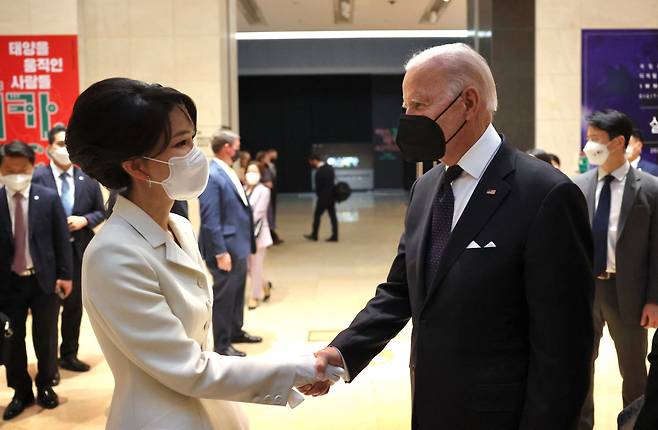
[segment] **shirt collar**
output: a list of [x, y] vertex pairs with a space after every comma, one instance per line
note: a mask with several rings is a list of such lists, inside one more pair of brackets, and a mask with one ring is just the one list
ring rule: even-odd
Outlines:
[[483, 134], [473, 146], [465, 153], [457, 164], [467, 173], [475, 179], [479, 179], [493, 157], [502, 143], [502, 139], [492, 124], [489, 125]]
[[[55, 163], [51, 162], [50, 165], [51, 168], [56, 177], [61, 177], [61, 176], [65, 171], [58, 167]], [[66, 171], [71, 178], [73, 177], [73, 165], [71, 165]]]
[[621, 181], [624, 179], [631, 167], [629, 162], [625, 161], [621, 166], [612, 172], [608, 173], [604, 171], [599, 167], [598, 170], [598, 179], [599, 181], [609, 174], [619, 181]]
[[634, 160], [629, 162], [632, 167], [636, 169], [638, 168], [641, 157], [638, 157]]
[[226, 171], [232, 170], [232, 168], [226, 163], [222, 160], [216, 157], [215, 156], [214, 160], [220, 167]]
[[5, 187], [10, 198], [13, 199], [16, 194], [18, 194], [22, 195], [24, 199], [29, 199], [30, 189], [31, 191], [31, 185], [28, 185], [24, 190], [17, 192], [16, 192], [12, 190], [7, 187]]

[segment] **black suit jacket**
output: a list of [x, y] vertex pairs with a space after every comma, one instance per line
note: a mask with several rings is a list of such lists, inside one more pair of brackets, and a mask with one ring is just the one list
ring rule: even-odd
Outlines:
[[[80, 169], [74, 166], [73, 174], [75, 183], [74, 192], [74, 203], [72, 215], [81, 216], [85, 217], [89, 224], [84, 228], [75, 232], [70, 233], [73, 240], [77, 255], [81, 258], [87, 246], [94, 235], [93, 229], [105, 219], [105, 213], [102, 193], [98, 182], [88, 176]], [[54, 175], [50, 166], [38, 166], [33, 173], [33, 183], [41, 185], [51, 189], [57, 192], [57, 187]]]
[[[67, 221], [58, 193], [37, 184], [32, 184], [29, 195], [28, 222], [29, 247], [39, 285], [46, 294], [54, 294], [56, 279], [70, 280], [72, 272], [72, 249], [70, 245]], [[8, 204], [6, 187], [0, 190], [0, 291], [5, 290], [9, 287], [11, 279], [11, 266], [14, 254], [14, 242], [11, 218]]]
[[[445, 171], [442, 163], [416, 181], [412, 189], [402, 237], [386, 282], [378, 286], [376, 294], [350, 325], [330, 343], [342, 352], [351, 377], [357, 376], [411, 318], [413, 325], [410, 363], [413, 395], [412, 429], [486, 430], [574, 430], [589, 386], [593, 340], [592, 314], [593, 282], [591, 274], [592, 242], [585, 201], [579, 189], [565, 176], [547, 164], [517, 151], [503, 143], [481, 178], [446, 247], [434, 285], [425, 286], [424, 259], [431, 221], [431, 206]], [[473, 240], [483, 248], [466, 249]], [[496, 247], [484, 248], [491, 241]]]
[[325, 164], [316, 170], [315, 177], [315, 192], [318, 198], [318, 206], [329, 206], [334, 203], [334, 192], [335, 172], [333, 167], [327, 164]]

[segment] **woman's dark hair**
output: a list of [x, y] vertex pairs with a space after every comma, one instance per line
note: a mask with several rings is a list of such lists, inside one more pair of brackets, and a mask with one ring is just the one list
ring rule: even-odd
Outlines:
[[644, 138], [643, 134], [641, 130], [637, 128], [634, 128], [632, 133], [632, 137], [634, 137], [642, 143], [644, 144]]
[[35, 152], [31, 146], [21, 141], [17, 140], [14, 140], [4, 145], [0, 146], [0, 164], [4, 157], [20, 157], [27, 158], [33, 166], [35, 162]]
[[250, 166], [254, 165], [258, 167], [261, 177], [263, 177], [265, 173], [265, 170], [266, 168], [262, 162], [256, 161], [251, 161], [247, 166], [246, 170], [245, 168], [245, 174], [246, 172]]
[[48, 140], [50, 145], [54, 144], [55, 135], [58, 133], [62, 132], [66, 132], [66, 127], [60, 124], [58, 124], [48, 131]]
[[595, 127], [607, 132], [609, 139], [613, 139], [619, 136], [623, 136], [625, 140], [623, 145], [627, 146], [629, 142], [633, 129], [633, 124], [629, 117], [623, 113], [612, 109], [605, 109], [605, 110], [594, 112], [587, 119], [588, 125]]
[[190, 97], [172, 88], [125, 78], [111, 78], [96, 83], [87, 88], [76, 100], [68, 126], [66, 137], [66, 144], [72, 161], [80, 166], [83, 171], [110, 189], [124, 188], [131, 186], [131, 178], [120, 165], [124, 161], [144, 156], [154, 156], [165, 150], [171, 138], [170, 112], [177, 107], [183, 106], [196, 128], [197, 111], [194, 103]]
[[557, 155], [550, 153], [549, 153], [543, 152], [545, 153], [540, 153], [534, 156], [537, 158], [550, 164], [553, 162], [558, 163], [556, 164], [561, 165], [560, 159]]

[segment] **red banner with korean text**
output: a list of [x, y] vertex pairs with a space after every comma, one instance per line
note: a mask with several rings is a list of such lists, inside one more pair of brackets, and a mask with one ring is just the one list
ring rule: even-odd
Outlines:
[[0, 36], [0, 145], [16, 139], [24, 141], [32, 145], [37, 153], [37, 163], [48, 161], [45, 148], [48, 143], [48, 131], [57, 124], [66, 125], [79, 92], [77, 35], [51, 35], [31, 36]]

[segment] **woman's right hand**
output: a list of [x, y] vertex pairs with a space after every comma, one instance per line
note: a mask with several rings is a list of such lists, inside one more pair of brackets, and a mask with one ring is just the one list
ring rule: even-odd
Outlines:
[[307, 355], [299, 356], [294, 360], [295, 368], [295, 377], [293, 385], [299, 387], [315, 383], [320, 381], [327, 380], [332, 384], [338, 381], [344, 374], [344, 369], [332, 365], [328, 365], [323, 379], [319, 377], [316, 371], [316, 358], [312, 353]]

